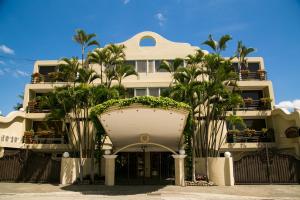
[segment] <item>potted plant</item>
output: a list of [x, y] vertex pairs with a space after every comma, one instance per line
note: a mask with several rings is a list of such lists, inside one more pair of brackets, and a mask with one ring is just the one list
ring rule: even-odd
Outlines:
[[250, 72], [249, 70], [242, 70], [240, 71], [242, 78], [243, 79], [247, 79]]
[[257, 70], [257, 74], [261, 81], [262, 80], [266, 80], [266, 71], [264, 70]]
[[254, 129], [246, 128], [244, 131], [245, 136], [251, 137], [251, 136], [255, 135], [256, 131]]
[[253, 104], [253, 99], [250, 97], [246, 97], [248, 98], [243, 99], [245, 106], [247, 107]]
[[227, 141], [228, 143], [232, 143], [236, 142], [236, 136], [241, 132], [239, 130], [235, 129], [231, 130], [228, 130], [227, 135]]
[[37, 103], [36, 99], [31, 99], [33, 100], [28, 101], [28, 106], [27, 109], [28, 107], [28, 112], [35, 112], [36, 107]]
[[268, 97], [264, 97], [266, 98], [261, 98], [260, 100], [262, 107], [262, 108], [266, 109], [270, 109], [271, 107], [271, 105], [272, 99]]
[[23, 139], [24, 137], [24, 143], [30, 144], [34, 141], [32, 140], [34, 133], [33, 129], [32, 128], [30, 131], [25, 131], [24, 134]]
[[41, 80], [41, 74], [37, 72], [36, 72], [32, 74], [32, 79], [33, 81], [31, 82], [35, 83], [39, 83]]

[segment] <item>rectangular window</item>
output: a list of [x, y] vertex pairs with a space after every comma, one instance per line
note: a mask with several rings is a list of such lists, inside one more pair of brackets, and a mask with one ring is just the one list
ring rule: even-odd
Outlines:
[[135, 69], [135, 61], [133, 60], [126, 60], [125, 63], [125, 65], [130, 65], [134, 67]]
[[158, 72], [168, 72], [166, 70], [162, 69], [160, 69], [160, 66], [162, 62], [161, 60], [156, 60], [155, 63], [155, 71]]
[[147, 90], [144, 88], [138, 88], [140, 89], [135, 89], [135, 96], [146, 96], [147, 94]]
[[248, 98], [252, 98], [254, 100], [260, 100], [258, 99], [263, 98], [263, 91], [259, 90], [246, 90], [241, 92], [241, 96], [245, 99]]
[[160, 95], [159, 92], [159, 88], [149, 88], [149, 96], [153, 96], [158, 97]]
[[155, 61], [153, 60], [149, 60], [148, 63], [148, 72], [150, 73], [154, 73], [155, 71]]
[[134, 97], [134, 88], [127, 88], [126, 91], [126, 98], [129, 98]]
[[264, 119], [244, 119], [244, 122], [247, 128], [256, 130], [257, 131], [261, 131], [262, 128], [266, 128], [266, 123]]
[[137, 61], [137, 72], [140, 73], [146, 73], [147, 71], [147, 61], [143, 60], [145, 61]]
[[257, 62], [253, 63], [249, 62], [251, 63], [248, 63], [248, 70], [252, 71], [250, 72], [255, 72], [260, 69], [260, 64]]
[[39, 66], [39, 73], [43, 75], [48, 75], [48, 73], [52, 72], [56, 72], [57, 70], [57, 66]]

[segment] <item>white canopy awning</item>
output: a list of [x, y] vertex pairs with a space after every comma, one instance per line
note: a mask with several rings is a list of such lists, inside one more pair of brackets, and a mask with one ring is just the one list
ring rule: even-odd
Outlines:
[[[141, 150], [141, 146], [145, 146], [147, 151], [162, 151], [162, 149], [157, 146], [160, 145], [169, 148], [175, 151], [177, 151], [183, 141], [183, 132], [188, 116], [188, 111], [176, 109], [166, 109], [152, 108], [141, 105], [130, 105], [132, 106], [121, 108], [112, 108], [98, 116], [98, 117], [110, 139], [113, 145], [114, 151], [117, 151], [127, 146], [131, 145], [130, 148], [125, 148], [124, 151], [136, 151]], [[131, 144], [142, 143], [141, 145], [132, 146]], [[152, 144], [159, 144], [157, 145], [150, 145]]]

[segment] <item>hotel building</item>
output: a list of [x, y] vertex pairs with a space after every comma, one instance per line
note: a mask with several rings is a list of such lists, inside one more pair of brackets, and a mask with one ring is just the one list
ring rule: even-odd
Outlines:
[[[119, 110], [112, 110], [101, 118], [101, 122], [104, 127], [111, 127], [106, 129], [108, 137], [103, 150], [109, 150], [118, 156], [111, 161], [106, 159], [102, 164], [101, 175], [108, 175], [105, 173], [115, 173], [116, 184], [129, 184], [133, 179], [137, 184], [165, 183], [172, 183], [175, 172], [182, 161], [178, 146], [182, 139], [182, 132], [185, 123], [180, 122], [186, 120], [187, 114], [174, 110], [165, 111], [157, 109], [148, 109], [141, 107], [132, 107], [124, 110], [125, 114], [121, 115]], [[249, 183], [239, 176], [244, 172], [234, 166], [243, 166], [245, 156], [267, 149], [276, 149], [293, 158], [293, 164], [299, 167], [300, 149], [300, 140], [299, 136], [300, 118], [299, 110], [292, 113], [287, 113], [280, 109], [274, 109], [275, 98], [272, 83], [268, 78], [267, 68], [262, 57], [248, 57], [248, 69], [243, 69], [238, 85], [245, 102], [245, 105], [236, 109], [235, 114], [243, 118], [246, 125], [252, 131], [250, 136], [230, 134], [230, 127], [226, 127], [227, 137], [221, 149], [222, 154], [227, 151], [232, 153], [234, 167], [234, 176], [237, 183]], [[32, 78], [32, 82], [25, 86], [23, 106], [24, 111], [13, 112], [6, 117], [0, 117], [0, 146], [4, 152], [3, 159], [10, 154], [14, 157], [13, 149], [23, 149], [50, 155], [52, 160], [56, 162], [52, 167], [61, 165], [60, 161], [63, 153], [71, 151], [68, 139], [62, 132], [62, 127], [53, 127], [49, 136], [49, 130], [45, 129], [44, 121], [49, 109], [43, 107], [35, 100], [39, 96], [46, 95], [56, 87], [63, 86], [66, 82], [52, 82], [49, 73], [58, 71], [59, 60], [39, 60], [34, 63], [33, 73], [40, 73], [43, 77], [42, 81]], [[137, 96], [160, 96], [164, 89], [168, 88], [172, 80], [170, 73], [162, 71], [159, 67], [162, 60], [172, 61], [176, 58], [185, 58], [190, 54], [194, 54], [199, 47], [184, 43], [169, 41], [155, 32], [140, 32], [128, 40], [117, 44], [125, 45], [126, 62], [134, 66], [139, 75], [127, 77], [123, 81], [124, 86], [129, 92], [130, 97]], [[35, 136], [30, 140], [24, 140], [24, 132], [34, 130]], [[109, 172], [105, 168], [109, 162], [116, 162], [114, 172]], [[289, 138], [285, 133], [292, 129], [292, 132], [298, 131], [298, 136]], [[144, 40], [152, 40], [153, 46], [143, 46]], [[182, 178], [175, 177], [176, 185], [183, 185]], [[69, 183], [75, 180], [78, 175], [74, 175], [71, 181], [64, 181]], [[93, 65], [94, 69], [99, 72], [99, 66]], [[299, 176], [295, 174], [295, 182], [299, 181]], [[234, 66], [237, 66], [237, 60], [233, 60]], [[110, 180], [108, 185], [113, 185], [114, 181]], [[53, 176], [59, 176], [59, 172], [55, 172]], [[6, 165], [4, 161], [0, 160], [0, 164]], [[52, 181], [52, 179], [43, 178], [47, 181]], [[100, 83], [96, 79], [94, 84]]]

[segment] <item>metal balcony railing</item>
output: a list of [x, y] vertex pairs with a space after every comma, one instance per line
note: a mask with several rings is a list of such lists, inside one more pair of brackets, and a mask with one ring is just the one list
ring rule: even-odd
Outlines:
[[271, 105], [269, 103], [265, 103], [260, 100], [250, 100], [250, 101], [246, 99], [244, 99], [244, 105], [243, 105], [235, 109], [238, 110], [269, 110], [271, 109]]
[[253, 130], [249, 131], [234, 131], [232, 130], [227, 132], [227, 143], [248, 143], [267, 142], [275, 142], [274, 133], [270, 128], [267, 132]]
[[27, 144], [66, 144], [68, 143], [64, 136], [59, 136], [53, 135], [51, 131], [46, 131], [28, 132], [29, 131], [25, 132], [23, 139], [23, 142]]
[[27, 112], [30, 113], [46, 113], [50, 112], [50, 109], [48, 107], [44, 106], [42, 106], [40, 102], [37, 100], [32, 100], [28, 102]]
[[36, 73], [31, 76], [31, 82], [32, 84], [45, 83], [52, 83], [67, 82], [67, 81], [62, 78], [60, 78], [50, 74], [44, 75], [37, 73]]
[[267, 80], [267, 72], [262, 70], [255, 71], [243, 70], [240, 73], [240, 79], [241, 81], [246, 80]]

